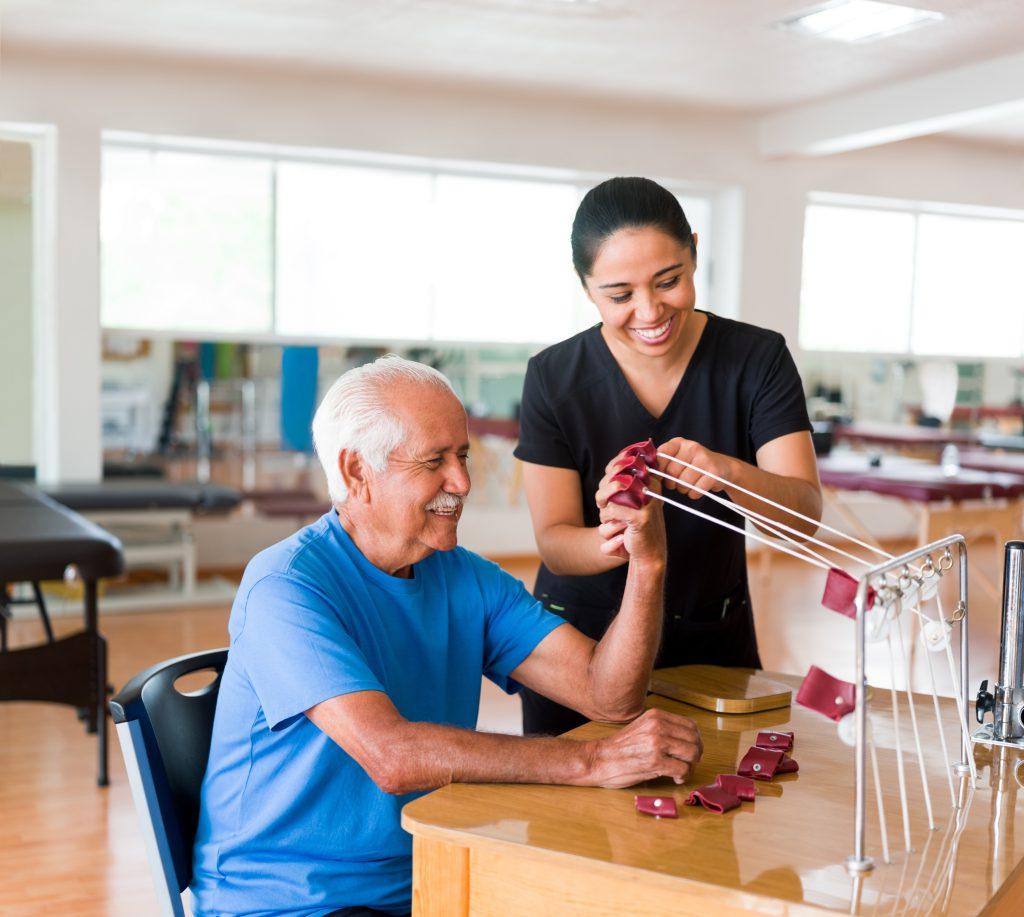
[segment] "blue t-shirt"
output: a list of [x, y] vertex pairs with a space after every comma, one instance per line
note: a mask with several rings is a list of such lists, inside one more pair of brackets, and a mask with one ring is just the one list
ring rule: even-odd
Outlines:
[[411, 839], [400, 827], [400, 808], [419, 793], [392, 797], [379, 789], [355, 760], [310, 721], [303, 712], [332, 697], [365, 690], [383, 691], [406, 719], [474, 728], [478, 712], [481, 673], [512, 694], [519, 687], [508, 676], [563, 619], [546, 612], [517, 581], [492, 563], [462, 548], [434, 553], [414, 566], [412, 579], [394, 578], [370, 564], [355, 546], [333, 510], [288, 539], [258, 554], [247, 566], [229, 620], [231, 647], [219, 693], [194, 855], [193, 891], [197, 915], [271, 914], [322, 915], [338, 908], [361, 905], [401, 914], [410, 910]]

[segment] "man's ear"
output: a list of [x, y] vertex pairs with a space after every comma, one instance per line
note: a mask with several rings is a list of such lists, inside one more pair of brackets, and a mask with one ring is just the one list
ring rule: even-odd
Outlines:
[[338, 467], [349, 498], [354, 498], [364, 503], [369, 501], [367, 473], [368, 469], [358, 452], [347, 450], [341, 450], [338, 455]]

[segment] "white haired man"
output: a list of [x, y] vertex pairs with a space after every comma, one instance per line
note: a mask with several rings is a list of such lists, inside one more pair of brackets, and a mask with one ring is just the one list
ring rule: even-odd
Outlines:
[[[230, 616], [231, 649], [220, 689], [195, 851], [193, 887], [198, 914], [368, 915], [409, 913], [412, 843], [400, 826], [400, 809], [413, 795], [453, 782], [526, 782], [621, 787], [663, 775], [684, 781], [703, 748], [693, 721], [643, 707], [660, 633], [665, 557], [664, 525], [658, 501], [640, 510], [623, 509], [603, 525], [604, 550], [629, 553], [628, 580], [621, 608], [606, 636], [597, 644], [544, 608], [499, 567], [457, 546], [456, 527], [469, 489], [467, 417], [444, 376], [429, 367], [390, 356], [342, 375], [326, 395], [313, 422], [315, 445], [327, 475], [334, 507], [318, 521], [256, 556], [248, 565]], [[596, 720], [631, 722], [609, 738], [589, 742], [476, 733], [481, 674], [511, 693], [524, 685]]]

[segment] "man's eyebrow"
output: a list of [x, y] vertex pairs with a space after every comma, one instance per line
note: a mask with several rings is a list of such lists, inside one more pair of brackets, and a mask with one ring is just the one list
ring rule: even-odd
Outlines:
[[[682, 267], [685, 265], [681, 262], [680, 262], [661, 269], [653, 274], [652, 279], [655, 279], [667, 273]], [[618, 282], [601, 285], [597, 288], [601, 289], [605, 289], [631, 286], [626, 282]]]
[[430, 448], [423, 450], [419, 455], [420, 458], [432, 458], [450, 451], [461, 452], [467, 452], [471, 449], [468, 441], [456, 446], [447, 445]]

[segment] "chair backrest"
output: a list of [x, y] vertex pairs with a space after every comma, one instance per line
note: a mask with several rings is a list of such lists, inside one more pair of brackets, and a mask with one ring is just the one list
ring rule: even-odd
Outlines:
[[[109, 704], [125, 760], [133, 797], [147, 845], [148, 855], [164, 913], [174, 915], [184, 914], [179, 896], [191, 880], [192, 852], [199, 814], [200, 792], [209, 754], [217, 696], [228, 653], [226, 648], [187, 655], [156, 664], [132, 678]], [[196, 691], [182, 692], [174, 684], [186, 674], [212, 669], [216, 673], [213, 680]]]

